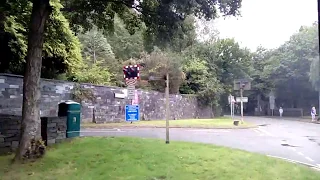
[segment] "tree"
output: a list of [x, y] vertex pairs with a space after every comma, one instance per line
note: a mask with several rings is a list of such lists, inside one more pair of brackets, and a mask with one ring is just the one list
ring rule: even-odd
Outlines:
[[169, 74], [169, 87], [170, 85], [169, 93], [173, 94], [177, 94], [182, 83], [184, 79], [184, 74], [182, 70], [181, 62], [182, 58], [177, 53], [173, 53], [168, 51], [164, 52], [157, 48], [153, 52], [149, 54], [144, 53], [139, 59], [132, 59], [123, 63], [129, 65], [139, 64], [143, 64], [144, 66], [140, 74], [142, 81], [147, 81], [147, 83], [143, 85], [140, 84], [139, 87], [158, 91], [165, 92], [166, 83], [165, 83], [167, 71]]
[[209, 73], [209, 68], [207, 62], [196, 57], [186, 57], [186, 59], [183, 66], [184, 74], [185, 72], [186, 79], [180, 88], [180, 93], [185, 94], [196, 94], [201, 105], [213, 105], [217, 106], [219, 102], [221, 93], [223, 92], [221, 84], [216, 77]]
[[310, 80], [312, 84], [315, 89], [315, 90], [320, 91], [320, 74], [319, 69], [320, 65], [319, 62], [319, 58], [315, 57], [312, 61], [310, 68]]
[[95, 63], [90, 65], [86, 63], [83, 66], [80, 70], [75, 73], [73, 81], [79, 82], [96, 84], [101, 85], [110, 85], [111, 83], [111, 79], [113, 75], [114, 74], [111, 74], [108, 68], [103, 65], [104, 62], [102, 61], [96, 61]]
[[[206, 69], [203, 73], [207, 70], [209, 74], [208, 77], [208, 82], [205, 91], [199, 91], [204, 93], [200, 93], [205, 95], [203, 99], [205, 104], [210, 104], [214, 105], [215, 109], [220, 109], [220, 105], [223, 107], [228, 104], [227, 99], [228, 95], [233, 92], [233, 80], [240, 78], [246, 78], [250, 77], [250, 73], [252, 68], [251, 59], [251, 53], [246, 49], [240, 48], [239, 44], [233, 39], [218, 39], [213, 42], [208, 43], [206, 42], [197, 44], [188, 48], [184, 52], [184, 56], [186, 56], [193, 61], [197, 59], [205, 61]], [[182, 92], [186, 93], [189, 88], [183, 87]], [[196, 65], [200, 67], [202, 66]]]
[[[140, 25], [139, 22], [143, 21], [147, 28], [147, 35], [152, 36], [161, 43], [169, 42], [175, 31], [181, 27], [181, 23], [185, 17], [191, 14], [208, 19], [215, 18], [217, 10], [216, 9], [218, 3], [219, 9], [224, 15], [237, 15], [240, 7], [241, 0], [225, 1], [211, 1], [206, 0], [194, 1], [183, 1], [175, 0], [169, 1], [165, 0], [161, 1], [132, 1], [80, 0], [69, 0], [64, 2], [65, 10], [69, 12], [67, 17], [73, 25], [80, 24], [85, 29], [91, 29], [92, 24], [96, 24], [99, 29], [113, 29], [114, 16], [116, 12], [122, 20], [123, 19], [129, 32], [133, 34]], [[35, 140], [41, 139], [40, 134], [40, 123], [39, 106], [40, 92], [39, 87], [42, 63], [42, 49], [44, 41], [44, 32], [47, 21], [53, 9], [49, 0], [33, 0], [33, 2], [28, 39], [28, 47], [26, 61], [26, 66], [24, 80], [23, 97], [22, 124], [21, 139], [15, 159], [20, 161], [25, 156], [31, 143]]]
[[114, 61], [115, 60], [115, 56], [112, 50], [111, 46], [108, 42], [107, 38], [95, 27], [89, 31], [79, 35], [80, 42], [82, 43], [83, 47], [82, 46], [82, 51], [83, 57], [84, 57], [90, 61], [90, 63], [94, 64], [98, 61], [104, 61], [105, 63], [106, 64]]
[[[268, 65], [266, 66], [264, 71], [267, 75], [269, 79], [272, 79], [276, 91], [277, 103], [282, 106], [296, 108], [305, 108], [309, 109], [311, 105], [317, 104], [316, 100], [317, 94], [309, 80], [311, 80], [315, 86], [317, 74], [316, 69], [312, 72], [313, 68], [317, 65], [318, 53], [317, 30], [317, 25], [316, 23], [311, 26], [307, 27], [304, 26], [300, 28], [298, 32], [292, 35], [289, 40], [277, 49], [274, 50], [268, 60]], [[310, 74], [310, 68], [311, 70], [311, 77]]]
[[114, 53], [116, 58], [120, 61], [124, 61], [129, 59], [132, 58], [139, 58], [141, 53], [144, 51], [144, 44], [143, 35], [144, 29], [145, 27], [141, 26], [143, 27], [134, 33], [136, 34], [131, 35], [126, 28], [124, 22], [117, 16], [115, 16], [114, 23], [114, 31], [113, 33], [109, 33], [107, 34], [108, 42], [112, 45], [112, 49]]
[[[45, 78], [59, 78], [60, 74], [65, 74], [69, 75], [76, 68], [78, 63], [82, 62], [80, 51], [80, 43], [75, 35], [70, 29], [68, 22], [59, 10], [61, 8], [61, 4], [56, 1], [52, 1], [52, 5], [53, 11], [48, 20], [44, 35], [46, 40], [43, 49], [41, 76]], [[22, 75], [24, 74], [25, 59], [27, 50], [27, 43], [28, 29], [24, 27], [28, 25], [31, 12], [32, 4], [27, 1], [19, 0], [14, 0], [0, 5], [0, 6], [10, 6], [10, 11], [7, 11], [2, 22], [3, 26], [0, 30], [1, 46], [3, 50], [3, 56], [0, 60], [1, 65], [0, 72], [10, 73]]]
[[196, 27], [197, 31], [196, 31], [198, 39], [197, 37], [197, 41], [198, 40], [201, 42], [205, 42], [211, 44], [217, 41], [219, 37], [218, 36], [220, 32], [216, 29], [215, 22], [214, 20], [207, 21], [204, 19], [197, 19], [196, 22]]

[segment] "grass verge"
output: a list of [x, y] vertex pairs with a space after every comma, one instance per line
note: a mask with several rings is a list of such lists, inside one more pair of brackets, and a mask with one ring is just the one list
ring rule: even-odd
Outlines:
[[37, 162], [19, 165], [8, 165], [12, 156], [6, 156], [0, 157], [0, 177], [4, 180], [14, 179], [19, 180], [42, 180], [49, 179], [70, 180], [68, 179], [103, 180], [107, 179], [118, 180], [196, 180], [194, 179], [244, 180], [248, 179], [255, 180], [268, 180], [272, 179], [291, 180], [319, 180], [320, 173], [314, 170], [295, 164], [257, 154], [210, 145], [180, 142], [173, 142], [167, 146], [160, 140], [131, 138], [113, 138], [79, 138], [72, 141], [61, 144], [49, 149], [45, 157]]
[[[239, 126], [234, 126], [233, 124], [233, 120], [229, 118], [217, 118], [213, 119], [201, 119], [179, 120], [170, 120], [169, 125], [170, 127], [175, 128], [246, 128], [253, 127], [255, 126], [251, 124], [246, 122], [245, 121], [242, 125], [239, 121]], [[142, 121], [134, 122], [131, 124], [130, 122], [110, 123], [101, 124], [87, 123], [81, 125], [82, 127], [87, 128], [104, 128], [131, 127], [148, 127], [163, 128], [167, 125], [165, 120], [155, 120], [153, 121]]]

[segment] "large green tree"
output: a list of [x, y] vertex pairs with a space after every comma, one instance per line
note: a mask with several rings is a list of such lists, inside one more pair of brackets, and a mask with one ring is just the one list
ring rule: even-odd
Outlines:
[[252, 60], [251, 52], [244, 48], [241, 48], [237, 42], [233, 39], [213, 39], [210, 41], [206, 41], [202, 43], [198, 43], [186, 49], [183, 53], [186, 58], [186, 63], [184, 65], [184, 70], [186, 74], [187, 80], [180, 89], [181, 93], [195, 93], [199, 94], [199, 100], [206, 105], [213, 105], [214, 109], [217, 110], [216, 114], [220, 114], [220, 109], [225, 107], [228, 103], [227, 96], [233, 92], [233, 80], [240, 78], [250, 78], [252, 67], [251, 58]]
[[[317, 104], [317, 94], [313, 87], [316, 87], [317, 79], [316, 70], [318, 55], [317, 28], [317, 24], [313, 24], [312, 26], [306, 27], [301, 27], [299, 31], [291, 36], [289, 40], [280, 47], [272, 52], [272, 54], [268, 60], [267, 65], [264, 70], [264, 73], [267, 74], [268, 78], [272, 80], [275, 87], [277, 98], [277, 102], [279, 106], [282, 106], [296, 108], [308, 108]], [[311, 76], [311, 82], [313, 82], [314, 86], [309, 82]], [[310, 77], [310, 69], [313, 70]]]
[[[116, 12], [123, 21], [124, 21], [129, 32], [133, 34], [140, 25], [140, 21], [144, 22], [147, 28], [146, 35], [155, 39], [161, 43], [165, 43], [169, 42], [175, 32], [180, 28], [183, 21], [188, 15], [193, 14], [199, 17], [204, 17], [208, 19], [216, 18], [217, 8], [225, 15], [237, 15], [242, 0], [223, 1], [207, 0], [191, 1], [169, 0], [154, 0], [134, 1], [122, 0], [116, 1], [112, 0], [69, 0], [63, 2], [66, 11], [68, 11], [67, 16], [74, 28], [78, 24], [82, 25], [84, 29], [91, 29], [92, 24], [96, 24], [98, 28], [103, 29], [113, 30], [113, 23]], [[39, 108], [40, 90], [39, 90], [42, 62], [42, 50], [44, 42], [45, 29], [47, 22], [53, 10], [52, 1], [48, 0], [32, 0], [32, 11], [29, 23], [28, 36], [28, 46], [26, 60], [26, 66], [24, 80], [22, 118], [22, 127], [20, 144], [15, 159], [20, 161], [26, 155], [32, 142], [41, 138], [40, 133], [40, 119]]]
[[125, 25], [123, 21], [117, 16], [115, 16], [114, 21], [114, 32], [112, 33], [107, 33], [108, 42], [112, 45], [112, 49], [114, 53], [116, 58], [120, 61], [125, 61], [131, 58], [139, 58], [141, 53], [144, 51], [144, 46], [143, 33], [145, 28], [143, 25], [141, 29], [140, 29], [135, 32], [135, 34], [130, 34]]
[[[46, 40], [43, 47], [43, 51], [42, 60], [43, 64], [41, 72], [42, 77], [47, 78], [59, 78], [59, 74], [71, 74], [77, 68], [77, 64], [81, 63], [80, 43], [72, 31], [70, 30], [68, 22], [60, 11], [61, 5], [57, 0], [53, 0], [52, 5], [53, 11], [48, 20], [44, 35]], [[30, 16], [32, 7], [32, 3], [27, 1], [19, 0], [13, 0], [0, 5], [4, 11], [3, 20], [1, 21], [2, 27], [0, 30], [0, 43], [3, 50], [3, 56], [0, 60], [1, 65], [0, 72], [3, 72], [23, 75], [27, 50], [27, 42], [28, 28], [26, 28], [30, 20]], [[9, 8], [3, 8], [7, 6]]]

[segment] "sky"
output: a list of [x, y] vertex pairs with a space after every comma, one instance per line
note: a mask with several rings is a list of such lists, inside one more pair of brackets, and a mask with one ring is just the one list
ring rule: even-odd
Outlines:
[[220, 37], [226, 38], [224, 37], [234, 38], [243, 46], [247, 47], [253, 51], [260, 45], [266, 48], [270, 49], [278, 47], [290, 38], [290, 36], [299, 30], [302, 25], [312, 25], [313, 22], [317, 21], [317, 0], [242, 0], [241, 17], [230, 17], [224, 20], [220, 18], [214, 22], [215, 26], [220, 33]]

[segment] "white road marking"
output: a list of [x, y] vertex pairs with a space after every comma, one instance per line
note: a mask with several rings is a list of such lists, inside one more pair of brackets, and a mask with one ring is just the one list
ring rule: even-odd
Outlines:
[[310, 167], [315, 170], [320, 171], [320, 169], [316, 167]]
[[255, 132], [259, 134], [259, 136], [264, 136], [264, 134], [260, 131], [257, 129], [253, 129]]
[[273, 135], [265, 130], [264, 130], [260, 127], [259, 126], [259, 130], [269, 136], [273, 136]]
[[314, 162], [314, 160], [309, 157], [305, 157], [306, 159], [312, 162]]
[[304, 154], [300, 152], [298, 152], [299, 155], [304, 156]]
[[220, 133], [221, 132], [226, 133], [231, 132], [229, 130], [225, 130], [221, 129], [220, 130], [216, 129], [216, 130], [202, 129], [192, 129], [190, 130], [186, 130], [189, 131], [196, 132], [200, 132], [215, 133]]
[[293, 147], [290, 147], [288, 148], [294, 151], [295, 151], [297, 150]]
[[318, 167], [314, 165], [298, 161], [290, 159], [277, 156], [269, 155], [266, 156], [276, 158], [288, 161], [293, 163], [297, 163], [305, 165], [317, 170], [320, 170], [319, 164]]
[[101, 133], [116, 132], [124, 132], [126, 131], [116, 130], [96, 130], [92, 131], [88, 130], [83, 130], [78, 132], [85, 133]]

